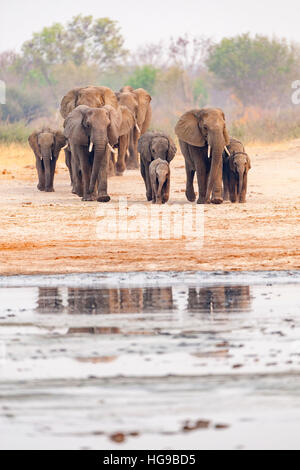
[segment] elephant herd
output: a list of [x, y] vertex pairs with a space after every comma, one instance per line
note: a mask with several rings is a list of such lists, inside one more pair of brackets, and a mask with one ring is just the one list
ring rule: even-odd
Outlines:
[[[46, 127], [31, 134], [28, 141], [35, 154], [38, 177], [38, 190], [52, 192], [56, 164], [61, 148], [65, 149], [65, 157], [71, 180], [72, 192], [86, 201], [108, 202], [110, 198], [107, 191], [107, 180], [109, 175], [122, 175], [125, 170], [139, 167], [146, 187], [146, 199], [155, 203], [164, 203], [168, 201], [170, 188], [170, 162], [175, 156], [177, 149], [171, 137], [161, 132], [147, 132], [151, 121], [151, 96], [147, 91], [126, 86], [116, 93], [104, 86], [89, 86], [72, 89], [62, 99], [60, 109], [64, 122], [64, 132]], [[186, 198], [192, 202], [196, 199], [193, 181], [196, 172], [198, 185], [198, 196], [197, 203], [211, 203], [220, 204], [225, 200], [245, 202], [247, 189], [247, 173], [251, 167], [250, 160], [241, 142], [229, 137], [223, 111], [217, 107], [189, 110], [179, 118], [175, 130], [185, 162], [186, 174]]]

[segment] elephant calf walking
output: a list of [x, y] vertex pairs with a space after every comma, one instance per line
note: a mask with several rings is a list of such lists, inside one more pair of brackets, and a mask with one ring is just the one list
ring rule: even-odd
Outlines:
[[223, 157], [223, 176], [224, 196], [224, 200], [229, 200], [234, 203], [238, 201], [242, 203], [246, 202], [247, 184], [248, 172], [251, 167], [250, 159], [246, 152], [243, 144], [239, 141], [233, 138], [230, 138], [230, 143], [228, 147], [229, 155], [224, 152]]
[[45, 127], [38, 131], [33, 132], [28, 138], [29, 144], [34, 152], [36, 159], [36, 167], [38, 175], [38, 183], [37, 187], [39, 191], [54, 192], [53, 182], [54, 184], [54, 176], [57, 162], [61, 148], [66, 145], [66, 139], [62, 132]]
[[167, 135], [163, 133], [159, 132], [147, 132], [140, 137], [138, 144], [138, 150], [140, 154], [140, 171], [145, 183], [147, 200], [150, 201], [153, 199], [153, 193], [150, 180], [149, 169], [151, 162], [156, 159], [160, 159], [170, 163], [175, 156], [177, 150], [176, 146], [171, 138]]
[[150, 164], [149, 171], [153, 197], [152, 198], [152, 203], [164, 204], [169, 200], [170, 184], [170, 169], [169, 164], [166, 160], [156, 159]]

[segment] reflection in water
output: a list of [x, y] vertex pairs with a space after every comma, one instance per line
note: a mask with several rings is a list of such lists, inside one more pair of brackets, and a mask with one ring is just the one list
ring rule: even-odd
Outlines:
[[53, 313], [61, 313], [64, 309], [63, 302], [58, 288], [39, 288], [38, 303], [36, 310], [40, 313], [47, 313], [50, 311]]
[[188, 310], [194, 312], [209, 313], [218, 312], [231, 313], [237, 311], [249, 311], [251, 305], [250, 290], [250, 286], [232, 286], [228, 287], [218, 286], [206, 288], [190, 288], [188, 295]]
[[119, 328], [115, 327], [73, 327], [68, 329], [68, 334], [90, 334], [103, 335], [120, 334], [121, 330]]
[[172, 288], [133, 288], [131, 289], [68, 289], [68, 313], [73, 314], [83, 313], [90, 314], [130, 313], [144, 313], [154, 311], [170, 310], [174, 309], [172, 293]]
[[[91, 314], [138, 313], [152, 313], [182, 310], [186, 310], [190, 312], [208, 313], [217, 312], [231, 313], [237, 311], [249, 311], [251, 306], [250, 286], [215, 286], [211, 287], [189, 288], [186, 291], [179, 287], [147, 288], [98, 289], [76, 288], [69, 288], [65, 291], [64, 300], [60, 288], [39, 288], [37, 307], [38, 313], [44, 313]], [[104, 327], [101, 334], [105, 334]], [[115, 333], [109, 330], [108, 334]]]

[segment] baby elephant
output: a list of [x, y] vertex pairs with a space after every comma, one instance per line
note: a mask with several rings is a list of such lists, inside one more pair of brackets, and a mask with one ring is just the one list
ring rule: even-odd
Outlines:
[[230, 138], [230, 145], [228, 146], [229, 156], [224, 152], [223, 157], [223, 174], [224, 196], [224, 200], [229, 200], [234, 203], [237, 202], [244, 203], [246, 202], [247, 184], [247, 175], [251, 165], [250, 159], [246, 152], [242, 143], [235, 139]]
[[140, 171], [145, 183], [147, 200], [151, 201], [153, 196], [149, 172], [149, 167], [152, 161], [158, 158], [167, 161], [169, 164], [175, 156], [177, 149], [174, 143], [171, 138], [167, 135], [163, 133], [159, 132], [147, 132], [140, 137], [138, 144], [138, 151], [140, 154]]
[[36, 159], [36, 167], [39, 181], [37, 187], [40, 191], [53, 192], [54, 190], [53, 186], [55, 170], [60, 151], [66, 144], [66, 139], [60, 131], [53, 130], [47, 127], [43, 127], [40, 131], [33, 132], [29, 137], [28, 140], [31, 147], [34, 152]]
[[170, 170], [169, 163], [165, 160], [159, 158], [152, 161], [149, 167], [150, 180], [151, 184], [152, 192], [152, 203], [164, 204], [169, 200], [170, 184]]

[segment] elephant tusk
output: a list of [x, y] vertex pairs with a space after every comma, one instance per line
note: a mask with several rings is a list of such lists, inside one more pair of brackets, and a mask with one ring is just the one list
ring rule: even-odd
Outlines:
[[68, 143], [63, 147], [61, 148], [64, 149], [68, 147]]
[[211, 147], [212, 146], [208, 145], [208, 159], [210, 159], [211, 155]]
[[230, 156], [230, 153], [226, 145], [224, 148], [228, 156]]
[[126, 154], [129, 159], [130, 155], [130, 154], [128, 148]]
[[117, 152], [116, 149], [114, 149], [109, 143], [107, 144], [109, 148], [111, 151], [112, 152], [115, 154]]
[[135, 126], [139, 133], [141, 134], [141, 131], [137, 123], [136, 122]]
[[90, 142], [89, 148], [89, 152], [91, 153], [93, 149], [93, 142]]

